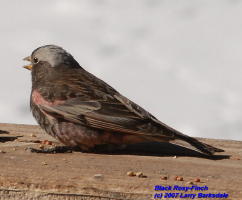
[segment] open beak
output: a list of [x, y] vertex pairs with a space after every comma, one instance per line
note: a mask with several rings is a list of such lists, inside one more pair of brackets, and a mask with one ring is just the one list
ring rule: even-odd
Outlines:
[[[30, 64], [31, 65], [27, 65], [23, 66], [25, 69], [32, 70], [32, 65]], [[31, 57], [29, 56], [27, 57], [22, 60], [27, 61], [31, 62]]]

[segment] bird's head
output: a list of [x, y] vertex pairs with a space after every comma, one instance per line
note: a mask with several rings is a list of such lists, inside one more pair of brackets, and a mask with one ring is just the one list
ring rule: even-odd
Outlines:
[[23, 59], [23, 60], [28, 61], [31, 63], [29, 65], [25, 65], [24, 68], [31, 70], [35, 67], [47, 66], [52, 67], [57, 67], [63, 65], [73, 68], [80, 67], [76, 60], [74, 59], [72, 55], [67, 52], [67, 51], [60, 47], [55, 45], [44, 45], [46, 46], [42, 46], [34, 50], [31, 55]]

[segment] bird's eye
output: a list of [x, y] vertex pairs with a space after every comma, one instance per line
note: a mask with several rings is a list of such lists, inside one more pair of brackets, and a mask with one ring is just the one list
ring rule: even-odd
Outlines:
[[33, 59], [33, 63], [36, 64], [39, 62], [38, 58], [34, 57]]

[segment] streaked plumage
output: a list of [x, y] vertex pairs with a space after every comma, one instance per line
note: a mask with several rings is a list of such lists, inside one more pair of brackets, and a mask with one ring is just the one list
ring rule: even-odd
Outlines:
[[192, 145], [202, 152], [207, 154], [211, 154], [222, 151], [183, 134], [166, 125], [161, 122], [148, 112], [119, 93], [106, 83], [96, 77], [82, 68], [74, 58], [62, 48], [54, 45], [46, 45], [35, 50], [29, 59], [32, 63], [32, 81], [31, 108], [34, 116], [42, 128], [49, 134], [58, 139], [63, 143], [69, 146], [79, 146], [85, 150], [89, 150], [99, 144], [111, 144], [118, 145], [148, 141], [171, 141], [177, 139], [184, 140]]

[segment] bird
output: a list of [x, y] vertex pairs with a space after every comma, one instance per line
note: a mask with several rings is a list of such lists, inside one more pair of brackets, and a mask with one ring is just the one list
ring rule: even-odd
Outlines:
[[31, 71], [32, 81], [32, 89], [30, 97], [30, 107], [34, 117], [42, 129], [68, 147], [78, 147], [84, 151], [91, 151], [99, 145], [109, 145], [118, 146], [148, 142], [166, 142], [171, 143], [176, 140], [184, 141], [194, 147], [203, 154], [212, 155], [216, 152], [222, 152], [223, 150], [204, 143], [180, 132], [162, 122], [150, 113], [137, 104], [121, 94], [115, 89], [99, 78], [85, 70], [74, 58], [71, 54], [61, 47], [56, 45], [45, 45], [39, 47], [33, 51], [31, 55], [22, 60], [30, 62], [25, 68]]

